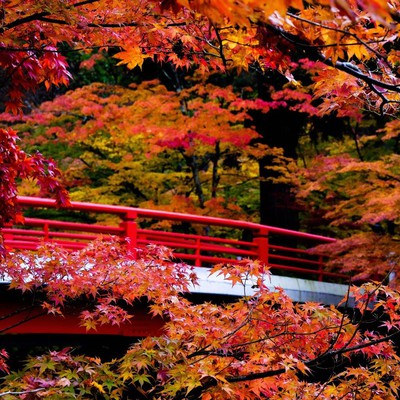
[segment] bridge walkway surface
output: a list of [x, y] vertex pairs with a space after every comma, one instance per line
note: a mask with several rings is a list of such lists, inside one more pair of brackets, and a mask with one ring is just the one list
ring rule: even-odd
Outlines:
[[[176, 259], [194, 266], [199, 278], [199, 285], [191, 289], [193, 293], [206, 299], [210, 296], [226, 297], [243, 295], [243, 289], [233, 288], [230, 283], [217, 276], [209, 275], [210, 267], [218, 263], [231, 263], [244, 258], [257, 259], [269, 266], [272, 273], [270, 281], [266, 284], [273, 289], [280, 286], [296, 302], [312, 301], [328, 304], [336, 304], [346, 295], [348, 288], [348, 276], [326, 270], [323, 257], [310, 253], [309, 249], [317, 245], [335, 241], [335, 239], [312, 234], [257, 224], [251, 222], [130, 207], [79, 202], [72, 202], [68, 209], [57, 209], [56, 202], [51, 199], [20, 196], [18, 202], [25, 215], [25, 222], [3, 228], [3, 236], [5, 245], [12, 249], [36, 249], [38, 245], [44, 241], [51, 241], [65, 248], [73, 250], [84, 248], [88, 243], [99, 237], [110, 235], [129, 238], [129, 245], [134, 249], [151, 244], [167, 246], [171, 248]], [[39, 316], [35, 318], [31, 315], [30, 320], [23, 324], [15, 323], [12, 333], [54, 333], [81, 334], [86, 332], [80, 327], [76, 317], [72, 315], [55, 324], [51, 316]], [[98, 334], [115, 334], [127, 336], [144, 336], [158, 332], [162, 322], [148, 318], [145, 304], [135, 315], [137, 320], [128, 326], [103, 328]], [[11, 310], [18, 308], [18, 299], [10, 299], [4, 290], [0, 294], [2, 303]], [[251, 283], [245, 293], [251, 294]], [[96, 221], [107, 221], [107, 224]], [[0, 332], [2, 327], [0, 318]]]

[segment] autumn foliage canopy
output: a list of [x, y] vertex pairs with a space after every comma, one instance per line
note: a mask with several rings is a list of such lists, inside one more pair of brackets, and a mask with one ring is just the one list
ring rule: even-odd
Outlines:
[[[104, 199], [115, 202], [120, 194], [153, 207], [182, 207], [180, 200], [186, 194], [185, 210], [222, 211], [242, 217], [246, 199], [240, 207], [234, 205], [235, 192], [225, 189], [235, 184], [234, 174], [240, 176], [242, 186], [253, 180], [258, 161], [267, 154], [275, 159], [273, 179], [292, 183], [300, 202], [342, 239], [315, 251], [345, 257], [333, 259], [334, 267], [352, 274], [358, 282], [395, 273], [398, 262], [399, 154], [400, 125], [396, 118], [400, 102], [399, 2], [376, 0], [262, 1], [174, 0], [152, 1], [102, 0], [4, 1], [0, 2], [0, 74], [3, 111], [0, 132], [0, 226], [23, 219], [15, 201], [21, 179], [29, 179], [39, 184], [41, 194], [56, 196], [59, 206], [69, 206], [69, 196], [65, 186], [87, 185], [87, 190], [99, 194], [88, 183], [92, 172], [112, 171], [102, 183]], [[113, 238], [95, 241], [83, 250], [70, 252], [48, 242], [33, 252], [17, 252], [1, 247], [1, 274], [12, 290], [31, 294], [44, 312], [62, 317], [71, 305], [80, 307], [80, 323], [92, 334], [100, 325], [126, 323], [133, 317], [138, 301], [148, 303], [150, 315], [164, 320], [161, 335], [137, 340], [121, 357], [108, 361], [63, 349], [28, 358], [17, 372], [9, 371], [7, 350], [0, 351], [0, 368], [4, 373], [0, 394], [4, 398], [151, 399], [397, 399], [400, 386], [400, 367], [397, 344], [400, 326], [400, 298], [394, 277], [390, 287], [374, 281], [350, 288], [340, 308], [310, 303], [296, 304], [282, 289], [270, 290], [266, 284], [269, 278], [268, 266], [251, 259], [213, 267], [210, 272], [243, 289], [243, 297], [225, 303], [191, 302], [189, 292], [198, 279], [191, 266], [175, 261], [170, 250], [154, 246], [133, 252], [125, 242]], [[327, 141], [318, 157], [310, 151], [303, 158], [304, 168], [292, 169], [296, 162], [289, 162], [282, 152], [265, 145], [255, 123], [258, 116], [283, 107], [306, 116], [310, 123], [328, 116], [346, 121], [352, 140]], [[65, 54], [74, 52], [86, 55], [82, 67], [89, 68], [110, 54], [128, 69], [146, 68], [146, 63], [165, 63], [189, 74], [194, 84], [169, 90], [158, 81], [138, 83], [125, 88], [96, 83], [67, 93], [37, 107], [30, 103], [31, 94], [69, 84], [72, 78]], [[207, 81], [210, 73], [239, 74], [255, 72], [264, 76], [276, 70], [286, 83], [266, 101], [247, 88], [239, 95], [233, 86], [220, 87]], [[54, 140], [80, 151], [64, 161], [69, 172], [63, 177], [54, 161], [20, 147], [17, 133], [12, 126], [23, 126], [25, 146], [48, 145]], [[381, 123], [374, 134], [360, 135], [373, 114]], [[299, 140], [306, 150], [315, 143]], [[146, 174], [147, 180], [140, 183], [140, 175]]]

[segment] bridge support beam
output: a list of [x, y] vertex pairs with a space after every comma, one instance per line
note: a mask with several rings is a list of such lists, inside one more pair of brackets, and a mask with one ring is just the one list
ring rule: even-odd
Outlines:
[[96, 330], [87, 331], [81, 324], [79, 313], [82, 308], [77, 305], [69, 307], [63, 316], [58, 316], [47, 314], [40, 306], [32, 307], [32, 296], [28, 295], [17, 295], [17, 291], [10, 291], [7, 284], [0, 284], [0, 332], [4, 335], [13, 334], [39, 334], [43, 335], [52, 334], [79, 335], [111, 335], [133, 337], [157, 336], [161, 334], [164, 322], [161, 317], [151, 317], [146, 302], [136, 304], [133, 309], [134, 316], [129, 323], [125, 323], [118, 326], [106, 325], [102, 326], [98, 326]]

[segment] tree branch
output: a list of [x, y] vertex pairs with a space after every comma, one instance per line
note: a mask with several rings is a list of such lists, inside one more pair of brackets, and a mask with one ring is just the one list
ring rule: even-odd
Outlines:
[[[383, 342], [388, 341], [395, 336], [399, 334], [399, 331], [392, 334], [379, 339], [361, 344], [351, 347], [344, 348], [336, 351], [330, 352], [314, 359], [303, 363], [308, 367], [316, 366], [320, 362], [330, 358], [334, 359], [336, 356], [355, 351], [375, 345]], [[243, 382], [266, 378], [283, 374], [287, 371], [286, 367], [274, 370], [270, 370], [262, 372], [238, 376], [229, 376], [224, 379], [230, 383]], [[216, 385], [218, 383], [215, 381], [211, 381], [201, 386], [202, 391]]]
[[338, 69], [351, 75], [358, 78], [367, 83], [375, 86], [375, 87], [387, 89], [394, 92], [400, 93], [400, 84], [390, 84], [371, 77], [363, 72], [357, 68], [354, 68], [353, 64], [346, 62], [337, 61], [333, 64], [330, 60], [326, 60], [321, 54], [321, 61], [328, 65]]
[[382, 88], [393, 92], [400, 93], [400, 81], [398, 84], [388, 83], [372, 77], [350, 62], [336, 61], [335, 63], [323, 56], [320, 52], [316, 51], [318, 46], [314, 46], [302, 39], [278, 27], [268, 24], [262, 25], [267, 29], [276, 33], [287, 41], [303, 48], [309, 51], [306, 56], [315, 61], [320, 61], [325, 64], [332, 67], [347, 73], [363, 81], [369, 85], [372, 85], [376, 88]]
[[48, 12], [42, 12], [40, 13], [32, 14], [32, 15], [21, 18], [7, 24], [0, 28], [0, 33], [4, 33], [4, 32], [20, 25], [35, 21], [39, 18], [46, 16], [51, 14]]
[[368, 43], [359, 38], [356, 34], [350, 32], [339, 28], [328, 26], [314, 21], [308, 20], [297, 15], [289, 12], [286, 14], [288, 15], [292, 18], [308, 24], [311, 25], [319, 27], [323, 29], [334, 31], [340, 33], [344, 34], [343, 35], [352, 37], [360, 44], [366, 47], [369, 51], [373, 53], [378, 57], [383, 59], [387, 58], [381, 54], [370, 46], [369, 47]]
[[[52, 13], [48, 11], [44, 11], [42, 12], [33, 14], [16, 20], [7, 24], [0, 28], [0, 33], [4, 33], [6, 31], [15, 27], [35, 21], [39, 21], [48, 23], [52, 24], [63, 25], [72, 25], [67, 21], [52, 17]], [[88, 23], [87, 26], [93, 28], [113, 28], [136, 27], [140, 25], [136, 22], [131, 20], [131, 22], [111, 23]], [[74, 4], [70, 7], [77, 8], [87, 4], [92, 4], [97, 2], [100, 0], [86, 0]], [[181, 22], [172, 22], [166, 25], [166, 27], [172, 27], [183, 26], [187, 25], [187, 21]]]
[[28, 394], [38, 393], [37, 392], [45, 390], [45, 388], [37, 388], [35, 389], [29, 390], [17, 392], [9, 391], [0, 393], [0, 397], [9, 396], [18, 396]]
[[212, 25], [216, 34], [217, 39], [219, 44], [219, 48], [218, 50], [225, 69], [227, 68], [227, 61], [224, 54], [223, 49], [223, 42], [218, 29], [213, 23]]
[[[24, 24], [38, 20], [39, 20], [48, 16], [52, 14], [48, 11], [44, 11], [42, 12], [33, 14], [13, 21], [8, 24], [7, 24], [0, 28], [0, 33], [4, 33], [5, 31]], [[77, 8], [84, 5], [91, 4], [98, 2], [100, 0], [83, 0], [83, 1], [75, 3], [70, 7]]]
[[287, 371], [285, 368], [281, 368], [276, 370], [271, 370], [263, 372], [255, 373], [246, 375], [238, 376], [234, 376], [226, 377], [226, 380], [231, 383], [240, 382], [250, 381], [274, 376], [283, 374]]
[[32, 320], [38, 318], [47, 314], [44, 310], [43, 312], [41, 312], [32, 316], [30, 313], [24, 318], [22, 320], [15, 323], [5, 328], [0, 330], [0, 334], [2, 334], [14, 328]]
[[[126, 23], [120, 22], [122, 23], [89, 23], [88, 22], [87, 27], [96, 28], [116, 28], [133, 27], [137, 27], [138, 23], [134, 22]], [[53, 18], [48, 18], [49, 17], [45, 16], [35, 19], [38, 21], [61, 25], [70, 25], [70, 23], [64, 20], [57, 19]]]

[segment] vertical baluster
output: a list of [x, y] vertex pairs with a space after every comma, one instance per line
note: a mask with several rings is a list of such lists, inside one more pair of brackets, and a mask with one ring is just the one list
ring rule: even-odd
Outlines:
[[48, 223], [44, 223], [43, 228], [44, 235], [43, 238], [44, 241], [47, 242], [49, 241], [49, 225]]
[[257, 256], [260, 262], [265, 263], [263, 264], [268, 265], [269, 257], [269, 243], [268, 236], [269, 232], [267, 227], [261, 227], [254, 235], [253, 241], [257, 246]]
[[195, 262], [195, 266], [199, 266], [200, 267], [202, 266], [201, 255], [201, 241], [199, 237], [196, 238], [196, 242], [195, 257], [196, 255]]
[[321, 254], [318, 258], [318, 273], [319, 271], [318, 277], [318, 281], [322, 282], [324, 277], [324, 266], [323, 257]]
[[136, 251], [137, 247], [137, 221], [136, 223], [137, 215], [137, 211], [133, 210], [128, 211], [123, 218], [121, 225], [124, 229], [123, 236], [128, 239], [128, 247], [132, 254], [134, 259], [136, 259], [137, 253]]

